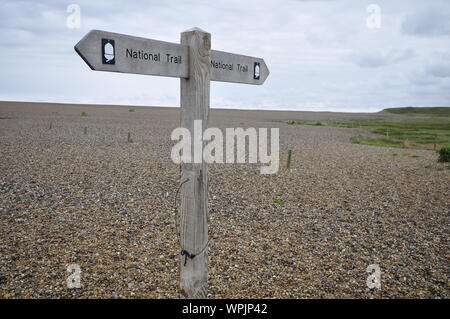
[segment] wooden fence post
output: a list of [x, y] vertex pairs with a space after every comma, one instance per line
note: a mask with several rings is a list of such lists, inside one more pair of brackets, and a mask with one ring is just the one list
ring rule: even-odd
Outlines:
[[292, 150], [289, 150], [288, 152], [288, 156], [286, 166], [287, 169], [290, 169], [291, 161]]

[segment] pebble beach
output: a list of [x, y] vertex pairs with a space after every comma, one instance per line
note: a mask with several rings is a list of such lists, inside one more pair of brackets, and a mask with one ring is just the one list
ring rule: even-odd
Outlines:
[[[363, 118], [396, 117], [385, 113], [371, 114], [287, 111], [264, 111], [211, 109], [209, 125], [223, 129], [230, 127], [280, 128], [280, 168], [277, 174], [261, 175], [260, 164], [209, 164], [209, 237], [208, 260], [209, 298], [450, 298], [449, 273], [450, 171], [447, 164], [437, 162], [437, 152], [423, 150], [407, 150], [352, 144], [349, 138], [359, 134], [369, 134], [360, 129], [285, 124], [286, 120], [318, 121]], [[176, 192], [180, 182], [180, 167], [171, 161], [171, 131], [179, 125], [179, 108], [111, 106], [0, 102], [0, 298], [178, 298], [180, 248], [175, 215]], [[69, 289], [67, 285], [67, 265], [78, 264], [81, 270], [81, 288]], [[369, 289], [367, 266], [375, 264], [381, 269], [381, 288]], [[285, 167], [288, 150], [292, 150], [291, 168]]]

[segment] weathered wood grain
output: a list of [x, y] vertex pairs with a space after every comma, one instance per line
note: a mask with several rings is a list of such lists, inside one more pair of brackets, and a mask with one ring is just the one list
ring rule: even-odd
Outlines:
[[[264, 60], [260, 58], [213, 50], [211, 50], [211, 59], [212, 63], [211, 72], [211, 80], [216, 81], [248, 84], [259, 85], [263, 84], [267, 78], [270, 72]], [[256, 78], [254, 70], [255, 64], [257, 62], [259, 69], [258, 75]]]
[[[188, 75], [188, 47], [179, 44], [161, 41], [114, 33], [97, 30], [91, 30], [88, 34], [79, 41], [75, 46], [75, 50], [89, 66], [92, 70], [150, 75], [161, 76], [186, 78]], [[102, 61], [102, 39], [109, 39], [115, 41], [115, 64], [104, 64]], [[133, 53], [141, 53], [140, 57], [134, 58], [129, 55], [131, 49]], [[159, 56], [159, 60], [153, 60], [149, 58], [149, 54], [155, 54]], [[181, 57], [181, 62], [179, 59], [176, 64], [170, 57]], [[143, 54], [147, 54], [147, 59], [144, 58]]]
[[[201, 157], [199, 163], [182, 163], [181, 182], [189, 179], [182, 187], [181, 193], [180, 232], [180, 239], [181, 249], [193, 254], [199, 254], [192, 259], [185, 256], [180, 256], [180, 293], [182, 297], [191, 298], [207, 298], [207, 267], [208, 217], [207, 202], [208, 188], [208, 178], [207, 165]], [[194, 136], [194, 120], [202, 120], [202, 131], [206, 129], [208, 124], [210, 93], [210, 57], [211, 35], [197, 28], [181, 33], [181, 43], [189, 48], [189, 78], [181, 80], [181, 126], [190, 130], [192, 136]], [[194, 142], [191, 147], [192, 158], [194, 158]]]
[[[173, 77], [186, 78], [190, 75], [189, 64], [188, 45], [167, 42], [97, 30], [92, 30], [75, 45], [76, 51], [92, 70]], [[218, 81], [260, 85], [264, 83], [270, 72], [264, 60], [260, 58], [219, 51], [210, 50], [210, 65], [212, 61], [210, 76], [210, 81]], [[114, 40], [115, 49], [114, 54], [114, 64], [104, 64], [102, 60], [102, 39]], [[259, 75], [255, 78], [255, 64], [258, 64]], [[158, 57], [156, 61], [150, 55]], [[133, 54], [137, 54], [137, 58], [133, 58]]]

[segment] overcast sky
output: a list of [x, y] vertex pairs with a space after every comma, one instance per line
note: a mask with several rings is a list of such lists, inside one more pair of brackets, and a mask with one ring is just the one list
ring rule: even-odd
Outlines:
[[[37, 101], [80, 103], [173, 106], [179, 106], [179, 79], [92, 71], [74, 51], [73, 47], [90, 29], [96, 29], [179, 43], [180, 32], [196, 26], [212, 33], [212, 49], [265, 58], [271, 73], [265, 84], [261, 86], [211, 82], [211, 107], [266, 109], [365, 111], [377, 111], [387, 107], [406, 106], [450, 106], [450, 0], [398, 0], [394, 1], [332, 0], [224, 1], [220, 0], [198, 1], [116, 1], [112, 0], [80, 1], [16, 1], [0, 0], [0, 100]], [[69, 4], [77, 4], [81, 10], [80, 28], [72, 28], [71, 11], [67, 13]]]

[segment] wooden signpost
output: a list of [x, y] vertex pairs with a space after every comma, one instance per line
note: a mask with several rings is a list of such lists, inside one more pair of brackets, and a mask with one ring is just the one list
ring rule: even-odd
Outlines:
[[[75, 50], [92, 70], [174, 77], [181, 78], [181, 127], [188, 129], [194, 137], [194, 120], [202, 120], [204, 131], [208, 126], [210, 95], [210, 81], [232, 82], [259, 85], [263, 84], [270, 73], [263, 59], [218, 51], [211, 50], [211, 35], [200, 29], [194, 28], [181, 33], [181, 44], [166, 42], [95, 30], [91, 31], [75, 45]], [[201, 159], [192, 163], [182, 163], [181, 182], [180, 243], [181, 247], [180, 264], [180, 295], [185, 298], [207, 298], [207, 275], [208, 215], [208, 170], [206, 162]], [[191, 154], [194, 154], [195, 141], [192, 146]]]
[[[184, 78], [189, 78], [189, 63], [188, 59], [189, 45], [183, 43], [179, 44], [96, 30], [92, 30], [75, 45], [75, 50], [92, 70], [151, 75]], [[211, 68], [209, 80], [216, 81], [262, 85], [269, 75], [269, 71], [263, 59], [219, 51], [210, 50], [209, 56]]]

